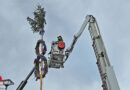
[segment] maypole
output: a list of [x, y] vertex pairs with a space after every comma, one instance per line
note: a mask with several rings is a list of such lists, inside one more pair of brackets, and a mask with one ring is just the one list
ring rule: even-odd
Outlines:
[[[43, 36], [45, 32], [44, 29], [44, 24], [46, 24], [45, 15], [44, 7], [43, 9], [39, 4], [36, 10], [36, 11], [33, 12], [34, 16], [34, 19], [32, 19], [29, 17], [27, 17], [27, 19], [29, 22], [31, 26], [31, 28], [33, 32], [33, 33], [37, 33], [38, 32], [41, 37], [41, 39], [37, 41], [37, 43], [35, 49], [35, 50], [37, 57], [34, 62], [35, 62], [36, 67], [35, 72], [36, 80], [39, 79], [40, 79], [40, 90], [42, 90], [42, 77], [43, 79], [48, 71], [47, 59], [46, 58], [44, 55], [45, 55], [47, 49], [46, 46], [44, 39], [43, 41]], [[41, 68], [41, 72], [40, 74], [39, 68], [39, 64], [40, 63]], [[41, 50], [39, 50], [39, 49], [41, 45]], [[44, 65], [43, 67], [43, 63], [44, 61]]]

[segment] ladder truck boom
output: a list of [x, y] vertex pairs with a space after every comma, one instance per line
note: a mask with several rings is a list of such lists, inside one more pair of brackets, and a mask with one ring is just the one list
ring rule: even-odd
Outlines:
[[27, 83], [28, 80], [33, 73], [36, 67], [35, 65], [30, 72], [25, 79], [25, 80], [22, 81], [19, 85], [16, 90], [23, 90], [23, 89]]
[[70, 54], [73, 50], [74, 46], [76, 43], [79, 37], [80, 37], [84, 30], [86, 26], [89, 22], [90, 18], [90, 16], [86, 16], [86, 18], [79, 31], [77, 34], [75, 34], [72, 42], [70, 46], [70, 48], [69, 46], [66, 50], [66, 56], [67, 56], [65, 60], [65, 62], [68, 58]]
[[87, 15], [84, 22], [81, 27], [78, 33], [74, 35], [74, 38], [69, 48], [68, 47], [66, 51], [67, 55], [67, 59], [68, 58], [73, 49], [75, 44], [76, 44], [76, 42], [81, 35], [85, 29], [85, 28], [87, 25], [88, 23], [89, 25], [89, 31], [93, 44], [92, 44], [95, 54], [97, 60], [97, 64], [99, 71], [101, 77], [103, 90], [120, 90], [117, 79], [116, 80], [116, 76], [112, 66], [111, 65], [105, 49], [104, 43], [103, 42], [102, 37], [100, 33], [100, 32], [96, 19], [91, 15]]

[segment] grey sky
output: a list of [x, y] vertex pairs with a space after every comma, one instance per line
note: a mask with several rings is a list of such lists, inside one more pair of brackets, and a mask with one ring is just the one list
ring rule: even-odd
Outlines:
[[[67, 46], [69, 46], [72, 40], [75, 33], [77, 33], [82, 24], [84, 19], [87, 14], [91, 14], [95, 16], [98, 22], [101, 32], [107, 51], [110, 61], [114, 68], [121, 90], [129, 90], [130, 77], [130, 59], [129, 61], [130, 55], [130, 41], [129, 43], [130, 37], [130, 11], [129, 13], [130, 7], [130, 0], [0, 0], [0, 58], [0, 75], [2, 75], [4, 79], [8, 78], [12, 79], [15, 83], [15, 85], [9, 87], [9, 90], [15, 90], [21, 81], [25, 79], [26, 76], [33, 67], [33, 61], [36, 56], [34, 50], [36, 42], [39, 38], [39, 34], [33, 34], [29, 25], [26, 19], [27, 16], [33, 17], [32, 13], [36, 7], [39, 3], [45, 8], [46, 12], [46, 18], [47, 24], [45, 27], [46, 32], [44, 38], [47, 44], [48, 53], [50, 49], [51, 41], [56, 40], [57, 33], [63, 36]], [[101, 86], [101, 82], [98, 70], [96, 64], [96, 60], [91, 44], [91, 40], [87, 28], [83, 34], [80, 38], [75, 47], [73, 52], [68, 60], [65, 64], [65, 68], [57, 70], [55, 69], [50, 69], [49, 72], [44, 80], [43, 84], [44, 90], [102, 90]], [[33, 75], [28, 82], [24, 90], [34, 90], [39, 89], [39, 81], [36, 82]], [[46, 54], [47, 58], [49, 56]]]

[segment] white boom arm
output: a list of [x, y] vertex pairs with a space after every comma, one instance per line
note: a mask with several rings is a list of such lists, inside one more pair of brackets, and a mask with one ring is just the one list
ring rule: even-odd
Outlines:
[[88, 23], [89, 25], [89, 30], [93, 43], [92, 45], [96, 56], [98, 69], [99, 69], [100, 75], [101, 77], [103, 90], [120, 90], [115, 74], [113, 68], [110, 63], [105, 48], [100, 32], [96, 19], [91, 15], [87, 15], [83, 24], [81, 27], [79, 32], [75, 35], [74, 34], [74, 38], [71, 45], [66, 51], [66, 57], [67, 55], [66, 59], [66, 61], [68, 57], [72, 51], [77, 40], [81, 35], [85, 28]]
[[70, 46], [70, 48], [69, 46], [66, 50], [66, 55], [65, 62], [67, 60], [74, 47], [74, 46], [76, 43], [79, 37], [80, 37], [84, 30], [86, 26], [89, 22], [91, 17], [90, 16], [89, 14], [87, 17], [86, 15], [86, 18], [79, 31], [77, 34], [75, 34], [72, 42]]

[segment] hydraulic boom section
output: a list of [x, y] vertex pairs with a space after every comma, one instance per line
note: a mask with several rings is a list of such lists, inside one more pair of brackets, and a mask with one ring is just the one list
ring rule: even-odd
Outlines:
[[98, 69], [99, 69], [100, 75], [101, 77], [103, 90], [120, 90], [115, 74], [112, 66], [111, 65], [105, 49], [105, 48], [100, 32], [96, 19], [91, 15], [87, 15], [89, 16], [86, 16], [85, 20], [79, 31], [75, 36], [74, 34], [74, 38], [71, 45], [70, 46], [66, 51], [67, 55], [68, 55], [67, 57], [69, 56], [72, 51], [77, 40], [81, 35], [85, 29], [86, 25], [89, 24], [89, 30], [93, 44], [92, 45], [96, 56]]
[[111, 65], [105, 49], [105, 48], [100, 32], [96, 19], [92, 16], [91, 15], [89, 26], [89, 30], [93, 43], [92, 45], [97, 59], [97, 65], [99, 70], [103, 85], [102, 84], [103, 90], [120, 90], [120, 88], [119, 88], [117, 80], [112, 66]]
[[16, 90], [23, 90], [23, 89], [27, 83], [28, 80], [33, 73], [36, 67], [35, 65], [32, 70], [30, 72], [25, 79], [26, 80], [23, 80], [17, 88]]
[[90, 15], [86, 16], [86, 18], [79, 31], [77, 34], [75, 34], [72, 42], [70, 46], [70, 48], [69, 46], [66, 50], [66, 57], [65, 62], [67, 60], [70, 54], [73, 50], [74, 46], [76, 43], [79, 37], [80, 37], [84, 30], [86, 26], [89, 22], [90, 20], [90, 16], [88, 16]]

